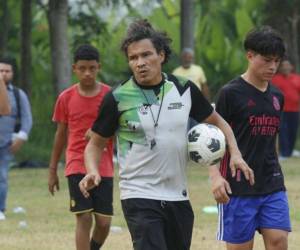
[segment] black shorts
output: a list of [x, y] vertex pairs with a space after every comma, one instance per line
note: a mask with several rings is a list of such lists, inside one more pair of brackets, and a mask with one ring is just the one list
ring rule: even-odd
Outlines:
[[66, 177], [68, 178], [68, 182], [70, 198], [70, 211], [74, 213], [94, 212], [95, 213], [106, 216], [113, 216], [113, 177], [102, 177], [99, 186], [95, 187], [94, 189], [90, 190], [90, 198], [85, 198], [82, 194], [79, 188], [79, 181], [86, 175], [80, 174], [76, 174]]
[[123, 211], [132, 239], [134, 250], [186, 250], [190, 249], [194, 218], [193, 211], [189, 201], [163, 201], [137, 198], [135, 199], [126, 199], [121, 201]]

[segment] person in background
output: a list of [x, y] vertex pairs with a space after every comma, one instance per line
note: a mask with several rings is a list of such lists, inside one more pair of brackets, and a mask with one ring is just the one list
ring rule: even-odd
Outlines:
[[209, 88], [207, 84], [207, 80], [204, 72], [201, 66], [194, 64], [194, 51], [190, 48], [184, 48], [181, 53], [181, 66], [180, 66], [175, 69], [174, 69], [172, 73], [176, 76], [181, 76], [186, 78], [195, 83], [198, 88], [200, 89], [207, 100], [210, 100], [210, 93]]
[[[102, 159], [99, 163], [96, 170], [101, 176], [102, 180], [101, 184], [91, 191], [91, 195], [88, 200], [81, 194], [78, 184], [86, 173], [83, 153], [90, 136], [90, 129], [97, 116], [98, 110], [106, 93], [110, 90], [109, 86], [101, 82], [97, 82], [97, 75], [100, 70], [99, 53], [97, 49], [90, 45], [81, 45], [75, 50], [74, 57], [73, 71], [79, 82], [65, 90], [60, 94], [56, 102], [53, 118], [53, 121], [57, 123], [57, 127], [49, 167], [48, 185], [49, 191], [52, 195], [59, 189], [59, 180], [57, 172], [58, 163], [66, 145], [66, 157], [65, 176], [67, 177], [70, 197], [70, 211], [76, 216], [76, 250], [99, 250], [104, 243], [109, 233], [110, 226], [113, 213], [113, 164], [112, 160], [113, 154], [113, 145], [111, 139], [106, 143]], [[95, 223], [91, 237], [90, 234], [92, 228], [93, 216]]]
[[27, 96], [23, 90], [17, 88], [13, 85], [14, 67], [14, 61], [9, 58], [0, 58], [0, 73], [6, 86], [8, 93], [11, 109], [11, 113], [8, 115], [4, 115], [0, 116], [0, 220], [5, 220], [6, 201], [8, 189], [8, 176], [9, 164], [14, 156], [21, 148], [24, 143], [28, 138], [32, 125], [32, 117], [30, 104]]
[[289, 60], [286, 58], [282, 60], [277, 73], [272, 79], [272, 83], [281, 90], [285, 98], [282, 116], [281, 119], [279, 138], [279, 147], [280, 159], [284, 159], [291, 156], [300, 156], [300, 152], [294, 149], [297, 136], [297, 132], [299, 125], [300, 94], [300, 78], [298, 74], [293, 73], [293, 66]]

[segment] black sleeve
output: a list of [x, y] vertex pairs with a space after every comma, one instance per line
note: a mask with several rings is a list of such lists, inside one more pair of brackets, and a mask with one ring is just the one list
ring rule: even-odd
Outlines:
[[228, 95], [228, 91], [223, 87], [219, 92], [217, 96], [218, 96], [216, 102], [216, 111], [228, 122], [230, 122], [230, 103], [228, 99], [229, 99]]
[[199, 89], [193, 82], [189, 81], [188, 80], [189, 87], [190, 85], [191, 93], [192, 104], [191, 106], [190, 117], [191, 117], [199, 123], [206, 119], [206, 118], [212, 114], [213, 110], [213, 108], [206, 98], [204, 97], [202, 93]]
[[92, 130], [94, 132], [98, 134], [103, 137], [107, 138], [113, 136], [118, 128], [118, 120], [119, 116], [117, 104], [114, 97], [112, 93], [112, 91], [111, 91], [106, 94], [100, 107], [99, 108], [99, 112], [98, 116], [93, 125]]

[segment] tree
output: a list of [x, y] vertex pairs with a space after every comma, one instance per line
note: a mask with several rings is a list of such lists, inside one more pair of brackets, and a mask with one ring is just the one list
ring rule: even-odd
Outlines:
[[47, 14], [49, 26], [50, 36], [51, 57], [52, 71], [52, 79], [55, 91], [58, 94], [64, 89], [69, 86], [71, 79], [71, 67], [70, 56], [67, 32], [68, 24], [68, 0], [49, 0]]
[[29, 95], [31, 91], [31, 30], [32, 26], [31, 21], [32, 20], [31, 15], [31, 0], [22, 0], [21, 13], [22, 18], [21, 19], [21, 53], [21, 61], [20, 80], [21, 86]]
[[0, 14], [0, 24], [1, 22], [0, 29], [0, 56], [3, 56], [7, 49], [8, 35], [10, 24], [10, 19], [8, 5], [7, 0], [0, 0], [0, 7], [1, 5]]
[[278, 30], [282, 35], [286, 43], [287, 47], [287, 55], [292, 61], [296, 67], [299, 72], [300, 70], [300, 18], [300, 0], [288, 0], [284, 1], [276, 0], [270, 1], [272, 2], [267, 1], [265, 5], [265, 9], [266, 11], [264, 23], [269, 25]]
[[181, 5], [180, 18], [181, 18], [180, 27], [181, 35], [180, 33], [181, 40], [180, 38], [181, 46], [181, 50], [184, 48], [194, 48], [194, 20], [195, 22], [194, 13], [194, 5], [193, 0], [181, 0]]
[[209, 1], [203, 1], [194, 8], [197, 8], [196, 35], [196, 43], [195, 47], [196, 57], [202, 65], [207, 76], [212, 93], [216, 93], [221, 86], [231, 79], [245, 70], [246, 66], [245, 54], [243, 47], [243, 41], [248, 31], [254, 27], [261, 24], [261, 14], [264, 0], [253, 0], [249, 1], [241, 0], [211, 0]]

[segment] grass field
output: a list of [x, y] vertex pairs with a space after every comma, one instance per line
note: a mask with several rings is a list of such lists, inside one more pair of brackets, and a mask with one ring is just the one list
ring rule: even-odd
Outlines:
[[[66, 181], [63, 175], [63, 170], [59, 171], [61, 186], [61, 190], [52, 198], [47, 189], [47, 169], [12, 169], [10, 172], [10, 186], [8, 199], [7, 218], [5, 221], [0, 221], [0, 250], [64, 250], [75, 249], [74, 238], [74, 225], [75, 221], [74, 217], [68, 210], [69, 202]], [[202, 210], [204, 206], [210, 206], [215, 204], [211, 194], [207, 174], [207, 169], [191, 166], [188, 173], [189, 177], [190, 194], [195, 214], [195, 224], [191, 250], [205, 250], [224, 249], [223, 243], [217, 242], [215, 239], [217, 224], [217, 215], [204, 213]], [[288, 190], [293, 231], [289, 237], [289, 250], [298, 250], [300, 247], [300, 159], [289, 159], [282, 164]], [[112, 225], [122, 227], [122, 232], [111, 232], [102, 250], [127, 250], [132, 249], [129, 235], [120, 207], [118, 188], [116, 183], [114, 207], [115, 205], [115, 214]], [[261, 237], [257, 235], [254, 249], [264, 249]], [[27, 213], [14, 213], [12, 209], [18, 206], [23, 207]], [[19, 221], [26, 221], [27, 227], [19, 227]]]

